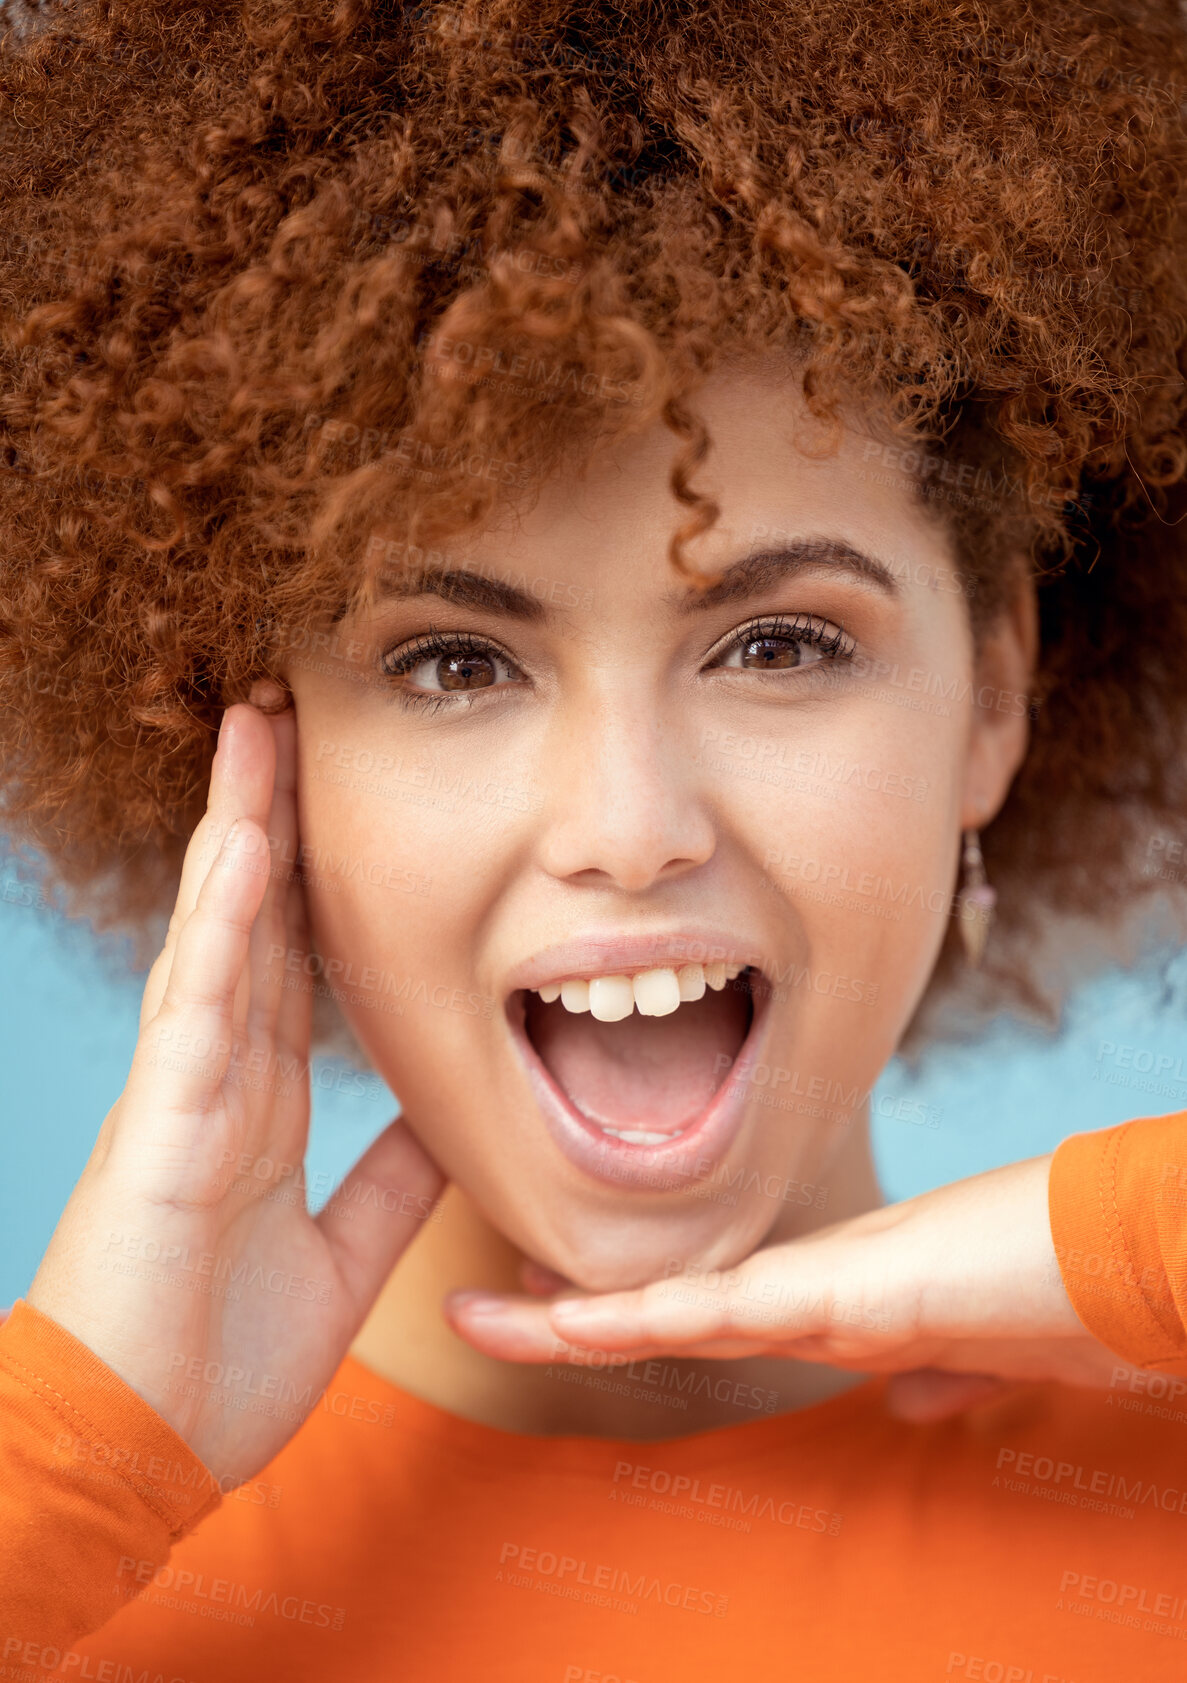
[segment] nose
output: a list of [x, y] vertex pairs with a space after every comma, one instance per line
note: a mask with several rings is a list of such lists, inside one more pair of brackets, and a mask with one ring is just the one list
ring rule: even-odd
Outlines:
[[634, 894], [692, 871], [710, 859], [716, 844], [715, 827], [698, 785], [693, 752], [677, 716], [631, 693], [622, 680], [616, 694], [572, 709], [556, 719], [546, 749], [551, 768], [546, 780], [551, 790], [540, 846], [539, 861], [549, 875], [572, 884], [615, 888]]

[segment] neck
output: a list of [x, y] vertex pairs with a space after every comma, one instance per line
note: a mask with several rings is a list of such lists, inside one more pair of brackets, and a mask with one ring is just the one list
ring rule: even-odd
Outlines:
[[[441, 1202], [439, 1219], [428, 1222], [386, 1283], [351, 1348], [351, 1354], [391, 1383], [449, 1412], [480, 1423], [531, 1435], [588, 1435], [646, 1441], [673, 1437], [810, 1406], [861, 1382], [863, 1374], [769, 1355], [722, 1362], [671, 1358], [614, 1370], [615, 1388], [607, 1388], [603, 1374], [578, 1367], [505, 1363], [480, 1353], [454, 1334], [438, 1310], [444, 1294], [458, 1288], [519, 1293], [523, 1254], [497, 1231], [457, 1186], [450, 1186]], [[884, 1204], [870, 1153], [868, 1112], [853, 1118], [829, 1166], [828, 1211], [791, 1206], [765, 1244], [789, 1242]]]

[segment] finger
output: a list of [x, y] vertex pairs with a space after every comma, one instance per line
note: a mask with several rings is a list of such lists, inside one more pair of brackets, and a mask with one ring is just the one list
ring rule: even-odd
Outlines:
[[250, 816], [266, 828], [274, 766], [274, 752], [266, 719], [248, 704], [236, 704], [225, 711], [212, 767], [207, 807], [187, 846], [176, 900], [163, 947], [148, 975], [141, 1006], [140, 1027], [151, 1021], [159, 1009], [166, 990], [180, 932], [196, 906], [201, 888], [212, 868], [230, 824], [239, 816]]
[[315, 1218], [355, 1309], [359, 1325], [404, 1250], [429, 1219], [444, 1185], [444, 1176], [400, 1119], [395, 1119], [371, 1145]]
[[314, 979], [306, 972], [305, 960], [310, 950], [309, 916], [305, 885], [298, 870], [289, 886], [286, 900], [282, 954], [269, 953], [268, 969], [280, 991], [280, 1001], [274, 1032], [277, 1049], [292, 1059], [307, 1060], [311, 1041], [314, 999]]
[[233, 1000], [246, 961], [252, 924], [264, 892], [261, 875], [243, 867], [250, 855], [239, 850], [246, 835], [248, 846], [259, 846], [260, 831], [249, 818], [232, 825], [200, 891], [197, 904], [178, 935], [169, 979], [160, 1008], [138, 1039], [125, 1092], [130, 1102], [119, 1106], [119, 1122], [112, 1135], [112, 1151], [127, 1151], [144, 1166], [168, 1162], [176, 1172], [174, 1184], [156, 1189], [161, 1198], [186, 1197], [195, 1187], [194, 1146], [215, 1145], [208, 1128], [201, 1141], [170, 1129], [170, 1121], [183, 1117], [187, 1124], [213, 1107], [231, 1057]]
[[550, 1320], [555, 1331], [569, 1342], [638, 1353], [650, 1345], [673, 1351], [720, 1341], [756, 1341], [763, 1345], [816, 1332], [826, 1325], [827, 1294], [819, 1277], [821, 1257], [803, 1243], [758, 1253], [711, 1285], [674, 1278], [659, 1280], [636, 1291], [560, 1298], [551, 1305]]
[[498, 1359], [531, 1363], [569, 1362], [574, 1365], [621, 1366], [633, 1359], [629, 1354], [573, 1346], [556, 1334], [549, 1321], [550, 1305], [524, 1298], [516, 1298], [477, 1291], [450, 1292], [443, 1303], [443, 1314], [456, 1333], [475, 1348]]
[[570, 1348], [619, 1353], [629, 1359], [664, 1351], [674, 1353], [734, 1336], [724, 1293], [700, 1302], [674, 1301], [668, 1282], [661, 1282], [632, 1292], [564, 1297], [544, 1303], [502, 1294], [472, 1292], [452, 1295], [446, 1302], [447, 1315], [461, 1336], [489, 1353], [520, 1361], [560, 1360]]
[[449, 1294], [443, 1305], [444, 1316], [459, 1336], [481, 1352], [501, 1360], [541, 1364], [557, 1363], [596, 1368], [620, 1367], [631, 1362], [666, 1355], [712, 1359], [735, 1359], [771, 1352], [769, 1343], [747, 1338], [721, 1339], [682, 1345], [678, 1350], [655, 1344], [624, 1351], [571, 1344], [555, 1332], [548, 1319], [547, 1306], [525, 1300], [500, 1299], [492, 1309], [491, 1293], [459, 1291]]
[[[502, 1294], [468, 1294], [466, 1304], [454, 1303], [460, 1335], [490, 1351], [496, 1338], [519, 1352], [514, 1359], [539, 1359], [546, 1346], [542, 1316], [555, 1336], [570, 1345], [643, 1357], [652, 1353], [738, 1355], [767, 1351], [800, 1355], [807, 1360], [849, 1362], [868, 1351], [870, 1335], [853, 1327], [881, 1327], [885, 1312], [871, 1310], [856, 1289], [838, 1297], [839, 1263], [849, 1249], [844, 1241], [798, 1241], [756, 1253], [737, 1268], [717, 1275], [715, 1282], [667, 1277], [636, 1290], [616, 1293], [563, 1295], [544, 1306]], [[862, 1263], [869, 1268], [872, 1254], [863, 1251]]]
[[[538, 1298], [472, 1291], [450, 1293], [444, 1303], [445, 1314], [461, 1337], [489, 1354], [517, 1361], [572, 1361], [578, 1364], [594, 1353], [600, 1359], [616, 1355], [620, 1362], [666, 1352], [728, 1356], [747, 1354], [769, 1347], [769, 1339], [732, 1326], [723, 1300], [713, 1309], [704, 1309], [699, 1317], [689, 1314], [689, 1304], [680, 1304], [674, 1317], [664, 1307], [666, 1281], [635, 1292], [595, 1296], [576, 1294], [541, 1302]], [[579, 1312], [582, 1323], [570, 1337], [568, 1323]]]
[[1009, 1383], [993, 1375], [957, 1373], [934, 1369], [916, 1369], [892, 1375], [888, 1382], [885, 1395], [887, 1411], [896, 1418], [916, 1423], [929, 1423], [952, 1417], [1005, 1389]]
[[179, 932], [196, 903], [198, 893], [229, 826], [236, 814], [228, 810], [227, 772], [229, 760], [222, 750], [223, 737], [227, 729], [227, 713], [224, 713], [211, 766], [206, 808], [187, 846], [177, 895], [162, 948], [149, 972], [141, 1002], [140, 1021], [141, 1028], [155, 1016], [165, 991]]
[[272, 1040], [283, 998], [285, 970], [283, 952], [287, 942], [288, 898], [295, 888], [298, 826], [296, 800], [296, 739], [295, 714], [291, 710], [267, 718], [273, 736], [275, 772], [267, 827], [270, 850], [268, 888], [253, 929], [250, 952], [251, 996], [246, 1021], [247, 1033], [254, 1043]]

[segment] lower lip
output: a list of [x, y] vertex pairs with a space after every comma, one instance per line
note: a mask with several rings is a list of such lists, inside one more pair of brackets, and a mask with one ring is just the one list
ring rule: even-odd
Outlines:
[[[620, 1188], [664, 1192], [694, 1185], [727, 1153], [741, 1129], [746, 1107], [746, 1083], [731, 1078], [731, 1071], [698, 1119], [665, 1144], [633, 1144], [601, 1131], [577, 1110], [565, 1092], [558, 1086], [525, 1033], [521, 1000], [514, 996], [508, 1007], [508, 1019], [550, 1136], [566, 1157], [591, 1178]], [[745, 1066], [756, 1056], [770, 1001], [754, 996], [752, 1020], [733, 1067]], [[691, 1172], [694, 1161], [699, 1173]]]

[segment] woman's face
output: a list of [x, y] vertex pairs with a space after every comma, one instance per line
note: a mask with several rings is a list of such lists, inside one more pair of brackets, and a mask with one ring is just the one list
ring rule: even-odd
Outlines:
[[313, 931], [325, 976], [362, 1047], [401, 1099], [408, 1123], [446, 1172], [522, 1251], [591, 1290], [634, 1284], [688, 1260], [723, 1267], [791, 1228], [828, 1182], [830, 1166], [921, 996], [948, 924], [962, 832], [996, 811], [1025, 747], [1025, 615], [1003, 621], [975, 666], [965, 600], [943, 529], [915, 499], [891, 452], [851, 430], [836, 455], [814, 459], [794, 448], [807, 421], [796, 383], [767, 364], [714, 377], [700, 400], [715, 446], [695, 481], [721, 504], [719, 524], [688, 551], [696, 568], [725, 575], [711, 591], [692, 593], [666, 559], [670, 535], [687, 517], [667, 485], [676, 440], [662, 427], [618, 447], [585, 476], [548, 483], [530, 513], [428, 561], [416, 589], [338, 624], [326, 644], [288, 659], [299, 734], [301, 831]]

